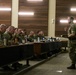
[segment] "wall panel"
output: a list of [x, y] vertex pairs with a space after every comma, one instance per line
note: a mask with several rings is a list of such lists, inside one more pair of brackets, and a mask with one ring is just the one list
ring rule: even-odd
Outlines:
[[[6, 24], [8, 26], [12, 25], [11, 24], [11, 11], [0, 11], [0, 24]], [[0, 0], [0, 8], [11, 8], [12, 4], [12, 0]]]
[[22, 28], [26, 30], [27, 34], [32, 30], [34, 30], [36, 32], [39, 30], [43, 30], [46, 36], [48, 33], [48, 1], [50, 0], [43, 0], [43, 2], [29, 2], [26, 0], [19, 0], [19, 13], [21, 11], [25, 12], [26, 11], [34, 11], [35, 15], [34, 13], [34, 16], [19, 16], [19, 21], [18, 19], [19, 23], [18, 25], [20, 29], [21, 28]]
[[76, 20], [76, 12], [71, 12], [70, 9], [72, 7], [76, 7], [76, 0], [56, 0], [56, 25], [55, 30], [56, 28], [55, 33], [56, 34], [54, 35], [59, 36], [63, 34], [65, 34], [66, 36], [67, 32], [67, 30], [65, 33], [65, 28], [67, 27], [68, 29], [68, 24], [67, 23], [63, 24], [62, 24], [58, 21], [61, 19], [67, 19], [69, 15], [70, 16], [74, 16]]

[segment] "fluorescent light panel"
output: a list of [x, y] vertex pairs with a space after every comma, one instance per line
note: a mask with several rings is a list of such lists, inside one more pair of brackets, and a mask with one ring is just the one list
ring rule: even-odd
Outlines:
[[60, 23], [68, 23], [68, 20], [60, 20]]
[[44, 1], [42, 0], [26, 0], [29, 1]]
[[[68, 20], [60, 20], [60, 23], [68, 23]], [[72, 21], [75, 23], [76, 23], [76, 20]]]
[[76, 11], [76, 8], [70, 8], [70, 11]]
[[17, 14], [22, 15], [30, 16], [34, 15], [34, 12], [20, 12]]
[[0, 8], [0, 11], [11, 11], [11, 8]]
[[[20, 12], [17, 14], [21, 15], [25, 15], [30, 16], [34, 15], [34, 12]], [[0, 8], [0, 11], [11, 11], [11, 8]]]
[[72, 21], [75, 23], [76, 23], [76, 20]]

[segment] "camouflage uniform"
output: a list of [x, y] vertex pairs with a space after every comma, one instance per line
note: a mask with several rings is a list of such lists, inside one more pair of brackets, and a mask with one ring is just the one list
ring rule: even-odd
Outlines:
[[[76, 38], [72, 38], [74, 39], [69, 39], [69, 44], [68, 42], [69, 46], [69, 56], [72, 61], [72, 64], [75, 64], [76, 62]], [[75, 24], [71, 24], [71, 25], [68, 30], [68, 35], [72, 34], [76, 34], [76, 25]]]
[[15, 33], [14, 38], [17, 38], [18, 42], [21, 43], [22, 43], [22, 40], [26, 40], [25, 39], [24, 35], [20, 34], [16, 34]]
[[11, 43], [15, 41], [14, 40], [13, 34], [11, 34], [7, 32], [5, 32], [3, 36], [4, 38], [5, 40], [6, 38], [7, 43], [5, 44], [9, 45], [13, 44]]
[[33, 35], [34, 36], [29, 36], [27, 40], [31, 42], [34, 42], [34, 38], [35, 39], [37, 38]]

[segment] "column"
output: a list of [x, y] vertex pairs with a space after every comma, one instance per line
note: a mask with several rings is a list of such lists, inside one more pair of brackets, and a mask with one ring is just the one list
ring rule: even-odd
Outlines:
[[55, 37], [55, 19], [56, 7], [56, 0], [49, 0], [49, 9], [48, 22], [48, 37]]
[[12, 15], [11, 19], [12, 17], [11, 21], [11, 25], [17, 28], [18, 28], [18, 10], [19, 4], [19, 0], [12, 0]]

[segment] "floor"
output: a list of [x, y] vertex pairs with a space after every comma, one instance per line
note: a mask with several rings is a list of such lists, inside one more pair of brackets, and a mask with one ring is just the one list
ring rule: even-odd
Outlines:
[[76, 75], [76, 70], [68, 70], [67, 67], [68, 66], [72, 63], [71, 62], [69, 58], [68, 53], [64, 53], [60, 54], [52, 59], [51, 59], [48, 61], [40, 65], [35, 68], [33, 68], [33, 69], [29, 71], [24, 74], [20, 74], [23, 75]]
[[[22, 73], [19, 73], [19, 75], [76, 75], [76, 69], [75, 70], [69, 70], [67, 69], [67, 66], [69, 66], [71, 64], [71, 60], [69, 59], [69, 56], [68, 53], [62, 53], [57, 55], [57, 56], [54, 56], [50, 58], [49, 56], [48, 60], [45, 61], [44, 59], [42, 64], [42, 61], [30, 61], [30, 66], [29, 69], [26, 70], [24, 69], [24, 71]], [[19, 72], [16, 73], [14, 74], [13, 72], [9, 72], [9, 73], [6, 71], [6, 72], [3, 72], [3, 73], [0, 71], [0, 75], [18, 75], [17, 73]], [[22, 64], [26, 64], [26, 62], [25, 61], [21, 61]], [[30, 69], [30, 67], [33, 67], [33, 68]], [[41, 63], [40, 65], [39, 63]], [[37, 65], [38, 63], [39, 65]], [[36, 65], [35, 67], [34, 65]], [[34, 67], [33, 66], [34, 66]]]

